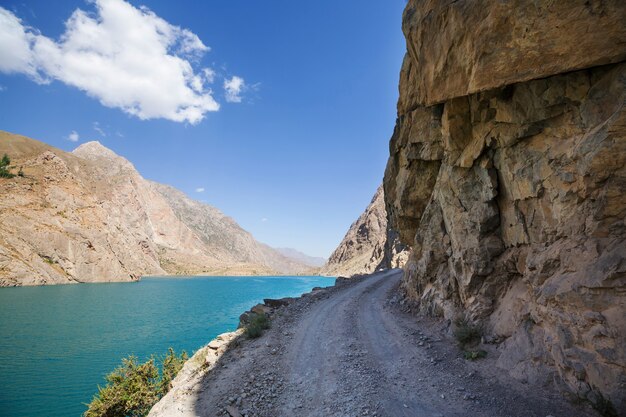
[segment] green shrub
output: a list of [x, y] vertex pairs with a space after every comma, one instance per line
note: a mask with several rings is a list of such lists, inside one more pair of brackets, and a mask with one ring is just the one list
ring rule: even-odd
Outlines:
[[482, 334], [482, 330], [481, 326], [473, 324], [467, 317], [460, 317], [455, 320], [455, 324], [454, 335], [456, 339], [460, 346], [463, 346], [479, 341]]
[[270, 326], [270, 322], [265, 314], [256, 314], [250, 321], [248, 325], [246, 326], [245, 333], [248, 338], [257, 338], [262, 335], [264, 330], [268, 329]]
[[464, 354], [465, 359], [468, 360], [475, 361], [473, 360], [481, 359], [487, 356], [487, 352], [484, 350], [479, 350], [477, 351], [465, 351]]
[[169, 347], [167, 355], [162, 359], [162, 366], [161, 379], [159, 389], [160, 395], [163, 396], [171, 389], [171, 383], [181, 369], [188, 358], [188, 356], [184, 350], [180, 356], [177, 356], [173, 348]]
[[2, 158], [1, 160], [0, 158], [0, 178], [13, 178], [15, 175], [9, 172], [10, 159], [8, 155], [4, 154]]
[[122, 365], [106, 376], [107, 385], [103, 388], [98, 387], [98, 392], [90, 404], [84, 415], [86, 417], [142, 417], [148, 414], [149, 410], [158, 400], [158, 371], [153, 359], [139, 365], [135, 357], [124, 358]]
[[147, 415], [154, 404], [167, 393], [171, 387], [171, 382], [182, 367], [188, 355], [183, 351], [179, 357], [171, 347], [167, 355], [161, 360], [162, 368], [160, 373], [153, 357], [143, 363], [138, 363], [137, 358], [133, 356], [122, 359], [122, 365], [105, 377], [106, 383], [104, 388], [98, 386], [98, 392], [90, 403], [83, 417], [142, 417]]

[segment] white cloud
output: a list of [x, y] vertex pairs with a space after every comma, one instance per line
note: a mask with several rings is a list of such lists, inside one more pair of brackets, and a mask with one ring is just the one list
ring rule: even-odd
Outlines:
[[15, 72], [26, 74], [40, 84], [56, 80], [81, 89], [107, 107], [118, 108], [141, 119], [163, 118], [179, 122], [199, 123], [208, 111], [217, 111], [220, 107], [204, 84], [213, 81], [214, 72], [203, 68], [196, 73], [193, 64], [210, 49], [191, 31], [170, 24], [145, 7], [137, 8], [122, 0], [92, 0], [96, 8], [96, 13], [89, 13], [77, 8], [65, 23], [66, 29], [58, 41], [41, 35], [35, 30], [22, 24], [21, 20], [8, 10], [0, 7], [0, 72], [10, 73]]
[[198, 193], [203, 193], [205, 190], [205, 188], [201, 187], [197, 188], [194, 190]]
[[0, 72], [9, 73], [24, 73], [30, 76], [37, 81], [41, 81], [36, 67], [31, 49], [36, 37], [32, 30], [23, 26], [21, 20], [12, 13], [4, 8], [0, 7]]
[[67, 140], [71, 141], [72, 142], [78, 142], [78, 141], [80, 138], [79, 134], [75, 131], [73, 131], [67, 136]]
[[204, 78], [206, 83], [211, 84], [214, 82], [216, 76], [216, 72], [213, 69], [209, 68], [204, 68], [202, 71]]
[[246, 88], [245, 82], [243, 78], [234, 75], [231, 79], [225, 79], [223, 85], [225, 92], [225, 97], [227, 102], [234, 103], [240, 103], [242, 100], [241, 94]]
[[262, 219], [261, 217], [261, 222], [267, 222], [268, 220], [268, 218], [264, 217]]
[[94, 122], [93, 125], [93, 129], [103, 137], [105, 137], [107, 136], [103, 129], [100, 127], [99, 122]]
[[0, 85], [0, 92], [2, 92], [6, 90], [6, 87], [2, 85]]

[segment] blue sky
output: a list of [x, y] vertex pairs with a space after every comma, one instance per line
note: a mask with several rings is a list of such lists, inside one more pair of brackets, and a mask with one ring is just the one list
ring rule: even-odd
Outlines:
[[134, 163], [144, 177], [176, 187], [230, 215], [259, 240], [276, 247], [292, 247], [311, 255], [327, 257], [369, 202], [383, 175], [396, 113], [398, 75], [405, 47], [401, 29], [401, 16], [406, 0], [333, 1], [199, 1], [131, 0], [129, 5], [120, 0], [12, 1], [0, 0], [0, 65], [0, 129], [29, 136], [68, 151], [86, 141], [97, 140]]

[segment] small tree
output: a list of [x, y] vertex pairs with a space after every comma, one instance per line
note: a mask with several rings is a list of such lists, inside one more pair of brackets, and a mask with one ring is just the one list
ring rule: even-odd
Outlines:
[[187, 354], [184, 350], [180, 356], [180, 357], [176, 355], [174, 349], [170, 347], [167, 354], [162, 361], [162, 365], [161, 380], [159, 386], [159, 395], [163, 396], [171, 389], [173, 380], [181, 369], [188, 358]]
[[98, 392], [90, 404], [88, 409], [85, 413], [85, 417], [141, 417], [147, 415], [150, 409], [159, 399], [156, 393], [157, 387], [158, 371], [153, 359], [138, 365], [136, 357], [131, 356], [122, 360], [123, 364], [105, 377], [107, 384], [104, 388], [98, 387]]
[[162, 360], [162, 368], [160, 374], [153, 356], [145, 363], [138, 363], [137, 358], [133, 356], [123, 359], [121, 365], [105, 377], [107, 383], [104, 388], [98, 386], [98, 390], [83, 417], [142, 417], [147, 415], [154, 404], [171, 389], [171, 383], [187, 359], [187, 354], [183, 351], [179, 357], [171, 347], [167, 354]]
[[14, 175], [10, 173], [8, 169], [11, 161], [10, 160], [9, 156], [5, 153], [0, 161], [0, 177], [3, 178], [12, 178], [15, 176]]

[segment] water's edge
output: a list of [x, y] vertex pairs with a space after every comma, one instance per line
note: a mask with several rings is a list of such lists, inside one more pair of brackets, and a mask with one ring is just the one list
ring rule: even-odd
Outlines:
[[[161, 274], [157, 275], [143, 275], [137, 279], [123, 280], [95, 281], [72, 281], [62, 282], [40, 283], [32, 283], [9, 285], [0, 285], [0, 288], [38, 287], [60, 286], [88, 284], [102, 284], [123, 283], [127, 284], [140, 282], [144, 279], [157, 279], [162, 278], [166, 279], [179, 278], [202, 278], [207, 277], [207, 275], [199, 274], [188, 275], [182, 274]], [[258, 277], [262, 278], [275, 277], [297, 277], [295, 278], [304, 277], [335, 278], [333, 275], [309, 274], [294, 275], [294, 274], [268, 274], [264, 275], [211, 275], [212, 277], [227, 278], [253, 278]]]
[[106, 285], [47, 285], [0, 288], [0, 398], [0, 417], [62, 417], [82, 415], [85, 403], [89, 402], [106, 375], [119, 365], [122, 358], [134, 355], [141, 361], [164, 354], [169, 347], [192, 354], [206, 347], [206, 342], [217, 335], [236, 329], [242, 312], [267, 298], [296, 297], [307, 293], [315, 286], [333, 286], [334, 277], [305, 276], [219, 276], [162, 276], [147, 277], [129, 286], [127, 282], [99, 282]]
[[350, 282], [355, 282], [364, 275], [350, 278], [336, 277], [333, 285], [326, 287], [315, 287], [310, 291], [297, 297], [287, 297], [279, 299], [264, 299], [264, 302], [256, 305], [249, 310], [243, 312], [240, 316], [239, 326], [236, 330], [219, 334], [205, 345], [197, 350], [185, 363], [173, 381], [170, 391], [153, 406], [147, 417], [160, 417], [168, 414], [167, 410], [176, 399], [180, 398], [183, 392], [189, 392], [200, 376], [205, 377], [211, 373], [218, 363], [224, 367], [229, 364], [220, 362], [232, 342], [244, 337], [245, 325], [241, 319], [247, 314], [258, 314], [263, 311], [269, 311], [270, 318], [277, 310], [284, 306], [290, 305], [310, 296], [320, 294]]

